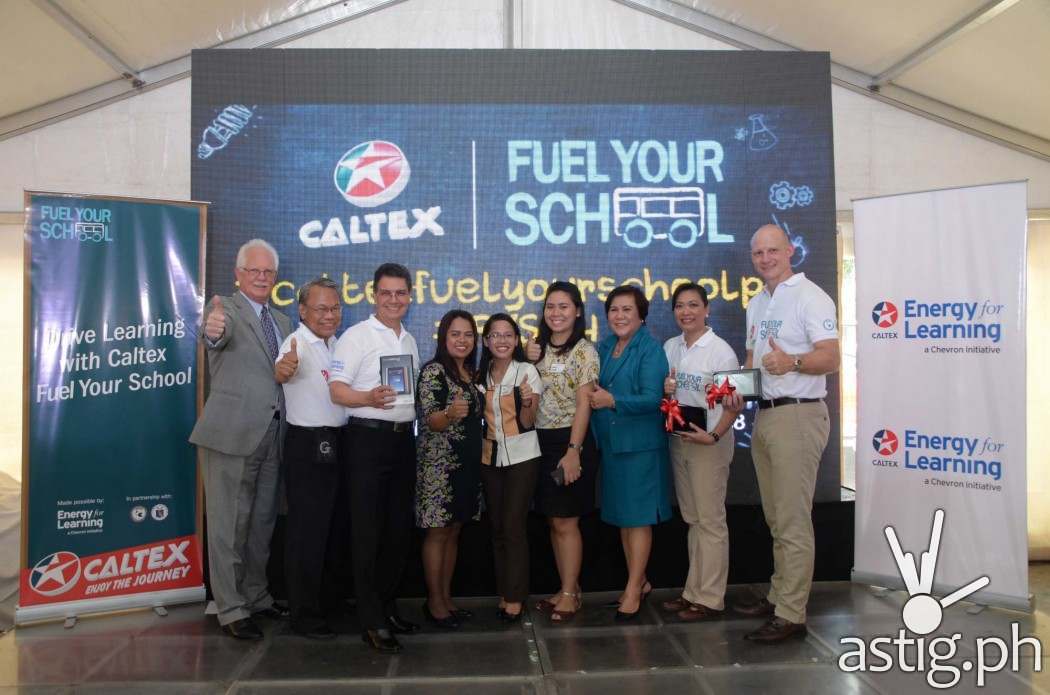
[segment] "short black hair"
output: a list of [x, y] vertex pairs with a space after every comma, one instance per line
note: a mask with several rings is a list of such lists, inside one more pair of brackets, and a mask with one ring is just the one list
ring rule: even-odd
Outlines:
[[321, 276], [309, 281], [300, 287], [298, 293], [298, 304], [305, 305], [309, 297], [311, 290], [315, 287], [334, 290], [338, 296], [339, 290], [339, 286], [330, 278]]
[[646, 321], [650, 303], [641, 289], [634, 285], [621, 285], [610, 292], [605, 301], [604, 305], [606, 315], [608, 315], [612, 303], [616, 297], [624, 295], [629, 295], [633, 297], [635, 305], [641, 320]]
[[400, 278], [406, 281], [408, 291], [412, 291], [412, 278], [408, 269], [399, 263], [387, 262], [379, 266], [374, 273], [373, 284], [373, 288], [377, 287], [379, 282], [382, 277]]
[[681, 294], [688, 291], [693, 291], [699, 294], [703, 304], [705, 307], [709, 305], [709, 299], [705, 289], [700, 285], [696, 283], [686, 283], [678, 286], [673, 292], [671, 304], [673, 309], [680, 295]]

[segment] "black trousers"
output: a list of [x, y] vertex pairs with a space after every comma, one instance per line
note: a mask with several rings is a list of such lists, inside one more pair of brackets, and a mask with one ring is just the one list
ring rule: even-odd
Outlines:
[[358, 616], [363, 629], [389, 628], [387, 617], [394, 611], [394, 599], [410, 552], [414, 523], [414, 502], [416, 467], [415, 444], [412, 431], [394, 432], [349, 424], [340, 450], [348, 473], [351, 518], [350, 539]]
[[[286, 525], [285, 570], [290, 611], [293, 630], [309, 630], [323, 623], [324, 608], [321, 604], [322, 596], [334, 589], [326, 577], [326, 569], [332, 565], [340, 549], [332, 543], [333, 531], [343, 525], [338, 517], [347, 514], [338, 502], [345, 485], [345, 474], [338, 456], [326, 461], [319, 454], [319, 435], [314, 429], [289, 425], [284, 440], [283, 470], [288, 510]], [[342, 434], [336, 427], [322, 433], [337, 446]]]
[[495, 573], [499, 595], [508, 602], [523, 602], [529, 595], [529, 554], [527, 534], [527, 519], [529, 507], [535, 488], [540, 458], [505, 467], [481, 465], [481, 475], [488, 516], [490, 521], [495, 562]]

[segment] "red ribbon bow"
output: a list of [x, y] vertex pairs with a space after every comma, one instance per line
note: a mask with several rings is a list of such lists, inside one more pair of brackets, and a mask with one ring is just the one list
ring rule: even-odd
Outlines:
[[712, 408], [722, 401], [723, 397], [731, 395], [736, 390], [735, 386], [731, 385], [728, 376], [721, 386], [717, 386], [713, 384], [708, 384], [706, 388], [706, 397], [708, 408]]
[[660, 407], [660, 411], [666, 414], [665, 428], [667, 432], [672, 432], [676, 423], [681, 426], [685, 424], [685, 420], [682, 416], [679, 402], [675, 399], [664, 398], [661, 403]]

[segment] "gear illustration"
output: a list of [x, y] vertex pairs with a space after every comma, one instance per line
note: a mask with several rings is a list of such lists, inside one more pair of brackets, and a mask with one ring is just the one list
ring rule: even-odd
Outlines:
[[815, 195], [809, 186], [803, 185], [794, 189], [794, 193], [795, 201], [798, 206], [803, 207], [810, 205], [813, 201]]
[[796, 203], [795, 197], [796, 193], [796, 189], [787, 181], [781, 181], [771, 185], [769, 199], [771, 204], [780, 210], [785, 210], [793, 207]]

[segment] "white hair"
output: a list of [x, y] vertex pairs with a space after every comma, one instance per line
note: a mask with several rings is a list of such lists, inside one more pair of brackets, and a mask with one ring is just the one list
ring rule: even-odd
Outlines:
[[272, 257], [274, 261], [274, 270], [276, 271], [279, 266], [279, 259], [278, 254], [272, 245], [263, 239], [255, 238], [244, 243], [239, 249], [236, 258], [236, 268], [243, 268], [246, 261], [246, 255], [248, 251], [253, 248], [261, 248], [267, 251]]

